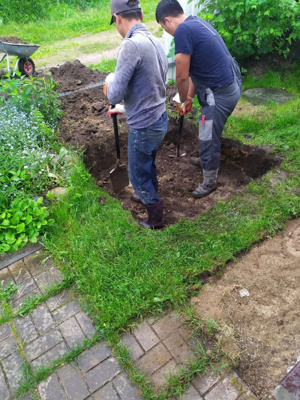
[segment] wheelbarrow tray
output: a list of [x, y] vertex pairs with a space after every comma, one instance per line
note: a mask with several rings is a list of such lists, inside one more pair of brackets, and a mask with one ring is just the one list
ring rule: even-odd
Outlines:
[[16, 44], [4, 42], [0, 41], [0, 51], [1, 51], [8, 54], [12, 56], [16, 56], [20, 58], [27, 58], [34, 54], [36, 50], [40, 47], [40, 45], [34, 44]]

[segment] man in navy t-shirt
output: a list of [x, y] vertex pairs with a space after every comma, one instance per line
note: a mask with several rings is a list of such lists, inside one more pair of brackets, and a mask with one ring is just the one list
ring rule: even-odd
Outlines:
[[191, 111], [195, 94], [197, 94], [199, 102], [202, 107], [199, 119], [199, 159], [190, 160], [203, 168], [203, 183], [191, 194], [197, 198], [206, 196], [217, 189], [217, 177], [220, 159], [221, 147], [221, 136], [225, 124], [235, 107], [241, 95], [242, 87], [240, 72], [237, 64], [230, 54], [223, 40], [214, 28], [205, 21], [197, 17], [185, 15], [181, 6], [177, 0], [161, 0], [156, 9], [156, 20], [166, 32], [174, 36], [176, 60], [176, 82], [181, 103], [180, 114], [184, 115]]

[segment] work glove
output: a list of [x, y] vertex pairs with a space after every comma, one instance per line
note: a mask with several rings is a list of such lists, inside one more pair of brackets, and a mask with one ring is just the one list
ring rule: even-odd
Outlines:
[[108, 86], [114, 79], [115, 74], [113, 73], [111, 73], [106, 77], [105, 82], [103, 86], [103, 92], [106, 97], [107, 97], [107, 88]]
[[174, 96], [173, 101], [174, 101], [176, 105], [176, 109], [178, 110], [178, 114], [181, 116], [188, 114], [192, 109], [193, 105], [193, 100], [195, 100], [191, 97], [187, 97], [187, 100], [183, 103], [181, 103], [179, 93], [178, 93]]
[[109, 113], [110, 118], [112, 118], [113, 114], [122, 114], [126, 113], [125, 108], [124, 106], [120, 104], [116, 104], [114, 108], [113, 109], [111, 105], [108, 111], [108, 115]]

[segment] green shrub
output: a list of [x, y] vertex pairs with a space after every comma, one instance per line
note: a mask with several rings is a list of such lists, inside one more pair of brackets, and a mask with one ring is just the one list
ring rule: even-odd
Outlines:
[[43, 231], [45, 225], [53, 223], [52, 220], [46, 220], [49, 214], [46, 208], [42, 206], [43, 198], [41, 197], [36, 201], [30, 198], [20, 199], [15, 199], [12, 203], [10, 209], [4, 209], [0, 206], [0, 254], [4, 252], [10, 253], [19, 249], [29, 242], [36, 243], [38, 235]]
[[[246, 0], [242, 1], [230, 0], [215, 0], [206, 4], [200, 15], [204, 19], [210, 22], [223, 38], [232, 54], [239, 59], [254, 55], [259, 56], [274, 51], [287, 56], [292, 39], [300, 39], [300, 3], [294, 0]], [[203, 3], [203, 0], [198, 3]]]

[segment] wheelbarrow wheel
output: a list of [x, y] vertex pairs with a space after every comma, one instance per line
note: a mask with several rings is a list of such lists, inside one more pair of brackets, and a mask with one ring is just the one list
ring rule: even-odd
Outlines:
[[32, 59], [31, 58], [25, 59], [27, 58], [20, 58], [18, 64], [18, 68], [22, 75], [28, 76], [32, 76], [34, 74], [35, 70], [35, 65]]

